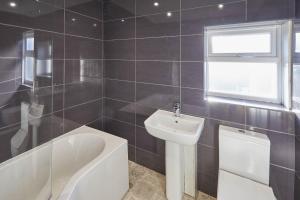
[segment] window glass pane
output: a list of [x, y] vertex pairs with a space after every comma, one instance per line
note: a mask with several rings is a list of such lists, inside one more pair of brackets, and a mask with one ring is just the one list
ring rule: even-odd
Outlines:
[[34, 38], [32, 37], [28, 37], [30, 38], [26, 38], [26, 50], [29, 51], [33, 51], [34, 49]]
[[243, 96], [257, 97], [271, 99], [276, 99], [277, 97], [278, 84], [277, 81], [277, 63], [264, 63], [230, 62], [208, 62], [208, 91], [211, 92]]
[[34, 58], [32, 57], [26, 57], [25, 59], [24, 74], [24, 81], [32, 82], [33, 80], [33, 76], [34, 70], [33, 72], [34, 66]]
[[296, 53], [300, 53], [300, 33], [296, 33], [296, 38], [295, 36], [296, 40], [295, 51]]
[[266, 32], [266, 33], [243, 34], [229, 35], [216, 35], [211, 37], [211, 43], [212, 53], [223, 53], [221, 54], [228, 53], [271, 53], [271, 33]]

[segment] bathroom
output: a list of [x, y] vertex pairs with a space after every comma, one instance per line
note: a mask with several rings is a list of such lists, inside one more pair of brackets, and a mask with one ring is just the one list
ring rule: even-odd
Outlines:
[[[220, 175], [223, 161], [219, 155], [223, 152], [224, 132], [230, 127], [234, 134], [245, 136], [245, 142], [256, 134], [266, 141], [265, 150], [252, 160], [265, 156], [266, 164], [259, 162], [244, 167], [250, 170], [264, 166], [266, 179], [262, 184], [255, 178], [234, 171], [235, 176], [262, 185], [272, 197], [265, 199], [300, 200], [300, 27], [300, 0], [0, 0], [0, 200], [46, 200], [51, 199], [102, 200], [174, 200], [181, 199], [214, 200], [242, 199], [233, 196], [241, 190], [245, 198], [258, 199], [254, 192], [248, 196], [240, 184], [233, 185], [232, 198], [222, 197]], [[200, 128], [192, 143], [181, 145], [188, 140], [183, 137], [174, 146], [168, 145], [168, 139], [146, 125], [171, 126], [180, 132], [183, 119], [196, 120]], [[164, 115], [167, 110], [175, 120], [176, 125], [164, 119], [152, 124], [155, 115]], [[242, 144], [238, 144], [236, 151], [242, 159], [244, 150]]]

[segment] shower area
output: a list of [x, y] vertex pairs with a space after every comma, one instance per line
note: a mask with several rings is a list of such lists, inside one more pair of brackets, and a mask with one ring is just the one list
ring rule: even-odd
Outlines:
[[103, 50], [102, 33], [102, 1], [94, 0], [41, 0], [37, 1], [33, 0], [28, 1], [20, 0], [2, 0], [0, 8], [0, 138], [0, 199], [23, 200], [47, 200], [52, 196], [54, 171], [53, 167], [56, 157], [52, 154], [60, 145], [53, 146], [53, 139], [58, 137], [83, 125], [87, 125], [98, 129], [102, 129], [102, 107], [103, 67], [102, 54]]

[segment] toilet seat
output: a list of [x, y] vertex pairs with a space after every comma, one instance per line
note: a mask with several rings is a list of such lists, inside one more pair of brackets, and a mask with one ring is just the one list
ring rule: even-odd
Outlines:
[[276, 197], [274, 196], [272, 188], [268, 186], [251, 180], [246, 178], [241, 177], [225, 171], [223, 170], [219, 170], [218, 190], [217, 195], [217, 199], [220, 200], [276, 200]]

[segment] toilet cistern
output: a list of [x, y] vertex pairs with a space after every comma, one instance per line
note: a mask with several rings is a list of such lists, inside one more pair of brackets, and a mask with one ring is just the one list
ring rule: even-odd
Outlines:
[[[202, 132], [204, 124], [204, 119], [202, 118], [190, 116], [188, 115], [180, 114], [180, 108], [179, 104], [174, 104], [174, 113], [166, 111], [159, 110], [154, 113], [144, 122], [147, 131], [153, 136], [162, 139], [166, 141], [166, 192], [168, 200], [182, 200], [183, 195], [185, 186], [185, 147], [189, 147], [194, 146], [197, 142]], [[195, 161], [196, 157], [191, 160]]]
[[221, 125], [219, 128], [219, 169], [218, 184], [217, 199], [222, 200], [276, 200], [272, 189], [269, 185], [270, 154], [270, 141], [267, 135], [256, 132], [229, 127]]

